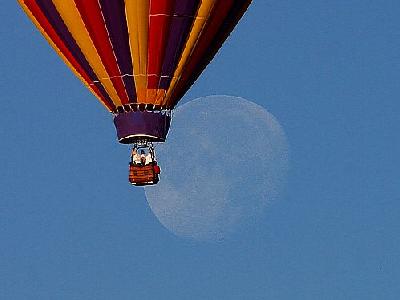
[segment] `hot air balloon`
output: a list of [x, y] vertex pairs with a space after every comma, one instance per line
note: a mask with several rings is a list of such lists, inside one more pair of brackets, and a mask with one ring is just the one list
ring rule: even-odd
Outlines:
[[172, 111], [178, 102], [193, 84], [211, 61], [250, 5], [251, 0], [17, 0], [22, 8], [54, 49], [73, 72], [112, 114], [119, 142], [132, 145], [134, 152], [148, 150], [151, 162], [135, 162], [132, 156], [130, 167], [130, 183], [137, 185], [154, 184], [158, 182], [159, 168], [155, 159], [153, 143], [164, 142], [170, 127]]

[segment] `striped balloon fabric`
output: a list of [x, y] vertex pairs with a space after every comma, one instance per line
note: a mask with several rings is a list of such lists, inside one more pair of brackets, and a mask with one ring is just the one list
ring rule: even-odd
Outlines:
[[251, 0], [18, 0], [23, 9], [59, 55], [78, 77], [107, 108], [110, 112], [121, 113], [131, 110], [133, 106], [143, 105], [148, 109], [173, 109], [179, 100], [196, 80], [215, 55], [249, 6]]

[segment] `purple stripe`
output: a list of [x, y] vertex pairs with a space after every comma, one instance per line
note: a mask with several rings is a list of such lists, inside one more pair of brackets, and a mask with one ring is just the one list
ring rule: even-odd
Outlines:
[[52, 26], [66, 46], [82, 68], [83, 68], [89, 77], [92, 82], [98, 82], [95, 84], [97, 88], [98, 87], [101, 93], [110, 105], [114, 107], [113, 101], [107, 93], [105, 89], [102, 84], [98, 83], [99, 80], [74, 39], [66, 26], [57, 10], [52, 1], [48, 0], [36, 0], [39, 6]]
[[175, 15], [186, 16], [194, 16], [197, 9], [199, 5], [200, 0], [176, 0], [175, 2], [174, 13]]
[[246, 11], [252, 0], [236, 0], [228, 15], [227, 19], [223, 23], [217, 34], [211, 42], [209, 47], [203, 58], [196, 69], [192, 73], [189, 79], [185, 84], [184, 88], [178, 93], [173, 94], [174, 101], [172, 107], [175, 107], [180, 99], [184, 96], [189, 89], [196, 81], [207, 66], [210, 63], [231, 33]]
[[199, 0], [176, 0], [174, 8], [174, 15], [171, 20], [168, 40], [161, 74], [162, 74], [160, 81], [159, 88], [164, 89], [169, 89], [170, 84], [179, 60], [182, 54], [183, 48], [188, 37], [198, 8]]
[[[126, 20], [124, 0], [99, 0], [106, 25], [115, 55], [122, 75], [127, 74], [133, 75], [133, 68], [129, 42], [129, 35]], [[136, 103], [136, 90], [133, 78], [134, 77], [128, 76], [121, 78], [123, 79], [128, 96], [131, 103]]]

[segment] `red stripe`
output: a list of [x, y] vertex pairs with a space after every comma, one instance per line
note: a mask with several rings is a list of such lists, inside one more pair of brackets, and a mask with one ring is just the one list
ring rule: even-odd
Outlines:
[[74, 0], [89, 33], [105, 67], [110, 77], [114, 77], [111, 80], [123, 104], [129, 103], [129, 101], [121, 75], [112, 47], [105, 25], [105, 23], [98, 0]]
[[164, 59], [167, 40], [169, 31], [169, 27], [174, 1], [170, 0], [160, 0], [158, 1], [151, 1], [150, 12], [151, 15], [158, 15], [156, 16], [150, 16], [149, 29], [148, 59], [148, 89], [158, 89], [162, 67]]
[[[46, 33], [55, 44], [60, 51], [65, 57], [68, 61], [82, 77], [86, 82], [89, 86], [92, 83], [90, 78], [71, 53], [60, 37], [58, 35], [43, 13], [40, 8], [34, 0], [24, 0], [24, 2], [40, 25]], [[99, 98], [100, 98], [110, 111], [114, 109], [108, 102], [97, 87], [92, 85], [91, 87]]]
[[171, 13], [173, 5], [175, 1], [171, 0], [159, 0], [157, 1], [151, 1], [150, 12], [151, 15], [160, 14], [167, 14], [169, 15]]

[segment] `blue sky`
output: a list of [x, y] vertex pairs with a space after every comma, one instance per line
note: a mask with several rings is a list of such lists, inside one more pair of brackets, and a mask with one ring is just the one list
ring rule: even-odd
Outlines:
[[266, 108], [277, 117], [286, 131], [291, 147], [291, 168], [285, 198], [271, 206], [257, 230], [244, 236], [239, 235], [223, 243], [197, 243], [175, 237], [159, 224], [146, 203], [143, 190], [130, 187], [126, 181], [127, 148], [117, 144], [111, 118], [62, 63], [20, 10], [15, 1], [4, 2], [0, 13], [0, 82], [2, 110], [0, 121], [0, 299], [397, 299], [400, 292], [398, 281], [400, 274], [400, 171], [399, 113], [400, 109], [400, 2], [392, 0], [370, 1], [272, 1], [256, 0], [248, 13], [220, 54], [182, 101], [213, 94], [228, 94], [247, 98]]

